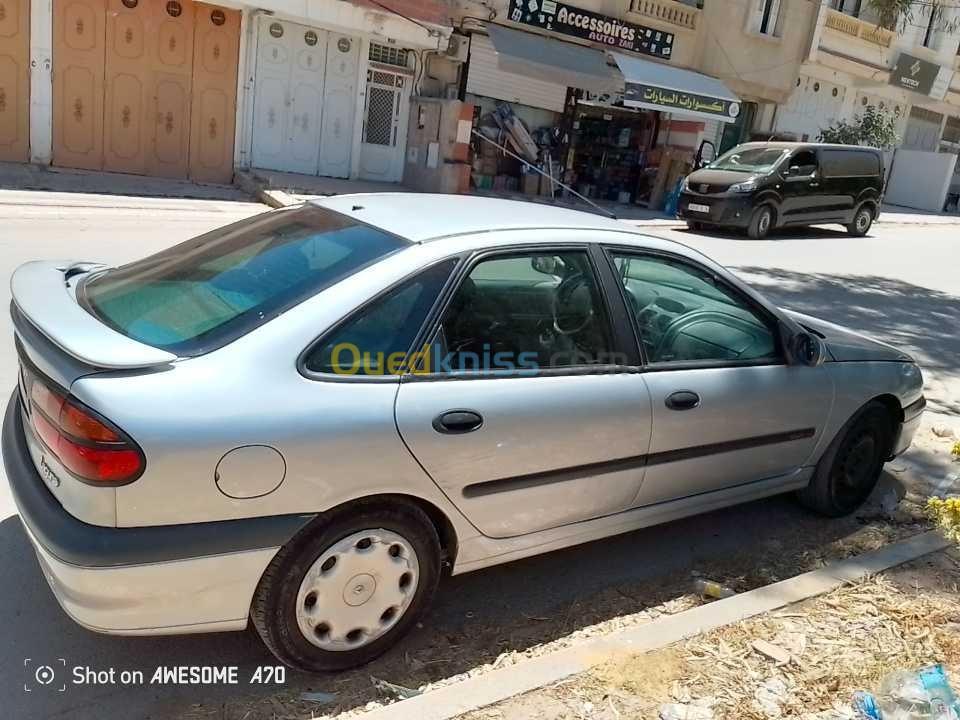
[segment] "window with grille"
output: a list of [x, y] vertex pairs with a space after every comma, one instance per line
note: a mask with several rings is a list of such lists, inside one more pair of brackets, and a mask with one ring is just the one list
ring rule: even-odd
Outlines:
[[960, 145], [960, 118], [951, 116], [947, 120], [942, 139], [946, 142]]
[[373, 86], [368, 86], [368, 102], [365, 132], [365, 142], [371, 144], [390, 146], [395, 144], [393, 129], [395, 90]]
[[409, 51], [406, 49], [371, 43], [369, 51], [369, 60], [385, 64], [406, 68], [407, 66], [407, 56]]

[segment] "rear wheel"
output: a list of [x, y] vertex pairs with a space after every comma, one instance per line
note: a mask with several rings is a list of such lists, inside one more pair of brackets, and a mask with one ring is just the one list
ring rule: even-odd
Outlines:
[[857, 211], [851, 223], [847, 226], [847, 230], [850, 235], [856, 237], [861, 237], [866, 235], [872, 225], [874, 214], [872, 208], [868, 205], [862, 205]]
[[335, 512], [320, 525], [295, 537], [270, 563], [256, 591], [250, 616], [265, 645], [282, 661], [291, 667], [307, 671], [341, 670], [367, 663], [385, 652], [407, 633], [430, 604], [440, 576], [440, 544], [435, 528], [426, 515], [414, 504], [399, 502], [388, 507], [352, 505]]
[[747, 228], [747, 234], [752, 239], [763, 239], [767, 237], [773, 225], [774, 216], [772, 208], [767, 205], [762, 205], [755, 209]]
[[831, 444], [817, 466], [811, 483], [798, 494], [802, 504], [812, 510], [829, 517], [840, 517], [851, 514], [863, 504], [874, 490], [891, 446], [893, 426], [888, 410], [880, 402], [871, 402], [859, 411], [844, 427]]

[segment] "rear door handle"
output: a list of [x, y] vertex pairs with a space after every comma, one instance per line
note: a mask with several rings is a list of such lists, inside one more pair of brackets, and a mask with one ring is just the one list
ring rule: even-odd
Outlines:
[[811, 187], [819, 187], [819, 183], [817, 182], [810, 182], [809, 185]]
[[432, 425], [437, 432], [445, 434], [461, 434], [471, 432], [480, 428], [483, 423], [483, 419], [481, 415], [475, 411], [462, 409], [449, 410], [439, 415], [433, 420]]
[[666, 408], [679, 411], [693, 409], [699, 406], [701, 402], [701, 398], [697, 393], [690, 391], [677, 391], [668, 396], [665, 401]]

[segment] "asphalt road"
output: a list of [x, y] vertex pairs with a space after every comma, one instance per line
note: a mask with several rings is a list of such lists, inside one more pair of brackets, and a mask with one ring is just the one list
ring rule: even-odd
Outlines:
[[[64, 615], [49, 592], [21, 528], [6, 485], [0, 481], [0, 565], [3, 581], [0, 614], [6, 621], [0, 640], [0, 715], [13, 718], [171, 718], [194, 702], [216, 703], [246, 692], [261, 696], [276, 689], [246, 684], [258, 664], [274, 664], [252, 632], [165, 638], [120, 638], [95, 635], [76, 626]], [[736, 236], [707, 236], [660, 228], [651, 232], [695, 246], [739, 273], [783, 305], [849, 325], [914, 351], [925, 365], [931, 406], [952, 424], [960, 418], [960, 267], [957, 253], [960, 228], [946, 225], [912, 226], [877, 225], [869, 238], [854, 239], [830, 230], [806, 231], [759, 242]], [[490, 628], [509, 629], [520, 637], [525, 626], [612, 588], [643, 587], [646, 580], [679, 575], [731, 558], [747, 563], [784, 553], [782, 538], [796, 538], [788, 552], [805, 552], [857, 532], [856, 519], [832, 524], [810, 518], [787, 499], [776, 498], [452, 579], [445, 583], [435, 611], [410, 647], [455, 646], [469, 638], [495, 653], [502, 638]], [[6, 278], [19, 263], [36, 258], [84, 259], [118, 263], [141, 256], [196, 234], [264, 209], [254, 204], [210, 201], [146, 200], [0, 191], [0, 305], [10, 303]], [[129, 686], [114, 684], [72, 686], [58, 694], [62, 674], [61, 658], [68, 668], [86, 666], [99, 671], [143, 670], [148, 676], [157, 665], [240, 665], [243, 684], [240, 688]], [[0, 339], [0, 387], [13, 387], [17, 377], [9, 319], [4, 311]], [[48, 663], [59, 676], [48, 686], [38, 686], [30, 669]], [[912, 467], [918, 472], [941, 473], [942, 465], [919, 452]], [[562, 626], [539, 631], [538, 639], [573, 629]], [[299, 688], [318, 681], [292, 676], [289, 685]]]

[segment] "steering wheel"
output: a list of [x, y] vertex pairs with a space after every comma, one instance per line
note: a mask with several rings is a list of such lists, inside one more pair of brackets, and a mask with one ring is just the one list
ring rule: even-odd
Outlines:
[[757, 325], [739, 317], [715, 310], [700, 310], [683, 315], [675, 319], [664, 331], [654, 353], [653, 357], [657, 359], [662, 357], [664, 349], [671, 347], [681, 332], [691, 326], [704, 321], [713, 321], [726, 326], [736, 328], [756, 338], [758, 328]]
[[[557, 333], [567, 336], [577, 334], [587, 327], [593, 319], [594, 311], [589, 295], [589, 290], [584, 273], [576, 271], [562, 280], [553, 296], [552, 306], [553, 328]], [[577, 316], [578, 310], [574, 304], [578, 301], [578, 297], [581, 291], [586, 291], [588, 296], [587, 310], [583, 314], [583, 320], [574, 327], [564, 327], [561, 321], [561, 317]]]

